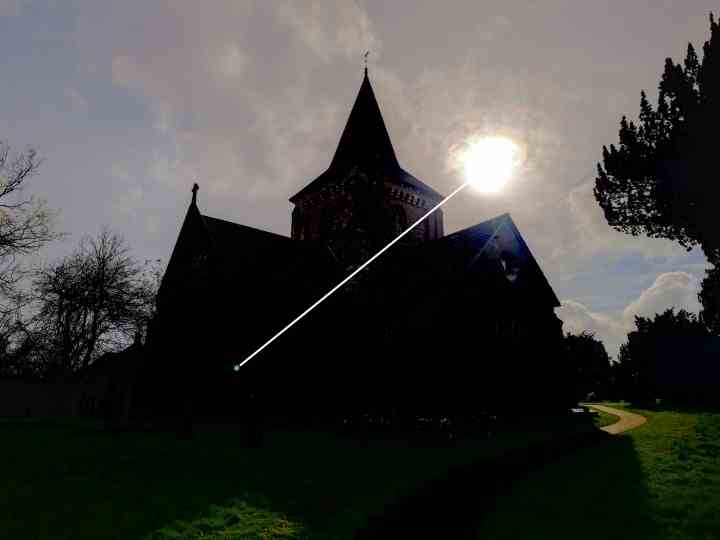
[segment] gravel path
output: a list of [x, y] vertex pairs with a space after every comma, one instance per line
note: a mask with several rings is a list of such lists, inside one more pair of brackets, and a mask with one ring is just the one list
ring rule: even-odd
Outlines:
[[614, 408], [603, 405], [587, 404], [588, 407], [617, 416], [621, 419], [613, 424], [605, 426], [600, 429], [610, 434], [618, 434], [635, 428], [645, 423], [648, 420], [643, 416], [637, 414]]

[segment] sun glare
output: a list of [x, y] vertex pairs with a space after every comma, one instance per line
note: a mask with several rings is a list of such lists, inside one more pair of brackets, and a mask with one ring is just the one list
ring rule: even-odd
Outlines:
[[467, 180], [480, 191], [486, 193], [494, 193], [500, 191], [510, 178], [518, 158], [518, 148], [516, 144], [504, 137], [484, 137], [469, 144], [467, 149], [463, 152], [461, 159]]

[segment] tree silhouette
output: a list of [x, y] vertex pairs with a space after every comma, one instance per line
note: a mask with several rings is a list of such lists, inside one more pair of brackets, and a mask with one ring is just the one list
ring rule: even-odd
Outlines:
[[63, 374], [86, 368], [102, 353], [117, 350], [128, 344], [138, 332], [143, 330], [153, 313], [158, 280], [157, 274], [149, 264], [139, 265], [129, 254], [129, 250], [122, 237], [104, 228], [96, 238], [84, 238], [76, 251], [69, 256], [52, 263], [39, 270], [34, 281], [34, 294], [38, 310], [31, 323], [36, 344], [36, 354], [43, 357], [43, 362], [54, 374]]
[[656, 314], [654, 318], [635, 316], [636, 330], [630, 332], [627, 337], [627, 342], [620, 347], [617, 369], [617, 378], [625, 397], [639, 403], [646, 403], [656, 398], [661, 389], [658, 383], [658, 372], [660, 368], [670, 368], [678, 374], [691, 369], [690, 362], [683, 356], [691, 353], [687, 350], [683, 350], [688, 344], [700, 341], [708, 336], [708, 331], [695, 315], [682, 309], [676, 313], [672, 308], [660, 314]]
[[689, 44], [683, 65], [675, 64], [671, 58], [666, 58], [664, 72], [660, 81], [657, 108], [651, 105], [644, 91], [641, 95], [639, 125], [624, 117], [620, 121], [619, 146], [603, 147], [603, 165], [599, 164], [594, 193], [610, 225], [618, 230], [634, 235], [642, 234], [675, 240], [688, 249], [699, 244], [710, 261], [717, 267], [720, 262], [720, 214], [716, 209], [720, 186], [716, 164], [716, 143], [720, 117], [720, 28], [711, 13], [710, 18], [711, 38], [704, 44], [702, 62], [698, 58], [693, 45]]
[[586, 400], [591, 393], [595, 395], [594, 399], [604, 399], [608, 391], [611, 367], [609, 357], [602, 342], [595, 337], [594, 333], [585, 331], [579, 334], [566, 333], [564, 341], [570, 365], [574, 370], [575, 397], [579, 400]]
[[[23, 274], [18, 261], [19, 257], [37, 252], [44, 245], [60, 236], [52, 230], [53, 215], [42, 200], [22, 194], [28, 180], [37, 173], [40, 163], [37, 153], [33, 148], [17, 154], [12, 154], [8, 143], [0, 140], [0, 293], [7, 297], [15, 295], [15, 285]], [[8, 305], [0, 305], [0, 310], [14, 311], [15, 303], [12, 298]]]
[[702, 306], [702, 310], [700, 314], [700, 319], [710, 332], [716, 335], [720, 335], [720, 266], [715, 266], [706, 270], [706, 275], [701, 285], [701, 291], [698, 296]]

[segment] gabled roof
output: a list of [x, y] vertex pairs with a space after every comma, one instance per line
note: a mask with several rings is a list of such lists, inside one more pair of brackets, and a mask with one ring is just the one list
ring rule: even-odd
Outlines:
[[[415, 246], [400, 248], [388, 258], [388, 270], [391, 275], [397, 274], [395, 278], [383, 277], [390, 282], [403, 282], [411, 295], [416, 288], [422, 289], [426, 286], [434, 286], [450, 282], [476, 283], [480, 286], [492, 287], [491, 279], [502, 275], [499, 259], [500, 251], [510, 254], [520, 271], [518, 280], [508, 286], [536, 291], [555, 307], [560, 305], [556, 296], [510, 216], [506, 213], [491, 219], [438, 239]], [[500, 250], [495, 242], [495, 237], [506, 240]], [[412, 272], [408, 273], [408, 268], [412, 268]]]
[[213, 241], [219, 245], [227, 245], [234, 244], [246, 246], [248, 242], [253, 244], [260, 243], [264, 245], [269, 242], [276, 243], [281, 243], [291, 241], [288, 237], [259, 229], [216, 218], [205, 215], [202, 216]]
[[372, 170], [383, 170], [398, 183], [438, 198], [443, 198], [440, 194], [401, 168], [399, 164], [366, 70], [361, 86], [341, 136], [333, 158], [329, 167], [325, 172], [289, 199], [292, 203], [303, 194], [314, 191], [337, 177], [337, 173], [348, 170], [356, 166], [362, 168], [366, 167]]
[[188, 208], [170, 257], [157, 296], [161, 296], [166, 287], [167, 280], [172, 278], [175, 268], [182, 265], [189, 253], [195, 250], [200, 246], [210, 246], [211, 240], [208, 229], [204, 218], [200, 213], [197, 207], [195, 193], [193, 199]]
[[229, 276], [246, 274], [250, 272], [262, 274], [266, 278], [274, 277], [294, 286], [320, 277], [334, 266], [328, 248], [318, 242], [307, 241], [299, 242], [282, 235], [208, 216], [202, 215], [212, 242], [213, 252], [222, 263], [221, 275]]
[[550, 299], [555, 307], [559, 307], [560, 303], [553, 290], [509, 214], [506, 213], [431, 242], [447, 246], [453, 252], [465, 258], [468, 270], [472, 273], [474, 267], [481, 257], [491, 249], [495, 248], [493, 241], [496, 236], [503, 237], [506, 230], [509, 234], [510, 240], [506, 245], [502, 246], [502, 250], [511, 254], [520, 266], [521, 270], [524, 274], [525, 285], [528, 285], [540, 291]]
[[212, 244], [212, 251], [219, 263], [218, 267], [222, 275], [230, 276], [238, 273], [242, 274], [275, 272], [286, 267], [288, 261], [291, 257], [294, 243], [290, 238], [284, 236], [220, 219], [204, 215], [203, 218], [210, 236]]

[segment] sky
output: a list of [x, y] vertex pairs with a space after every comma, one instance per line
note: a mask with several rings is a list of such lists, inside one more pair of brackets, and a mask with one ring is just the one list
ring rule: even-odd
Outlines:
[[43, 160], [39, 173], [28, 182], [27, 193], [44, 199], [57, 212], [56, 227], [68, 235], [42, 251], [41, 262], [70, 253], [84, 235], [95, 235], [104, 225], [122, 234], [139, 260], [169, 258], [190, 199], [192, 182], [199, 182], [198, 206], [205, 214], [286, 235], [290, 234], [290, 197], [327, 168], [362, 79], [363, 53], [368, 50], [370, 77], [401, 166], [446, 195], [463, 180], [453, 156], [469, 138], [486, 135], [511, 137], [523, 149], [524, 161], [505, 190], [494, 195], [465, 192], [444, 207], [446, 234], [509, 211], [563, 305], [556, 311], [567, 331], [593, 330], [614, 356], [637, 315], [649, 316], [672, 306], [698, 312], [697, 289], [707, 263], [700, 249], [688, 252], [671, 241], [630, 236], [610, 229], [591, 193], [602, 146], [617, 142], [620, 116], [636, 117], [643, 88], [654, 101], [665, 58], [683, 59], [689, 41], [698, 49], [709, 36], [708, 16], [715, 3], [702, 0], [546, 0], [542, 2], [505, 0], [431, 2], [409, 1], [196, 1], [0, 0], [0, 137], [18, 151], [34, 146]]

